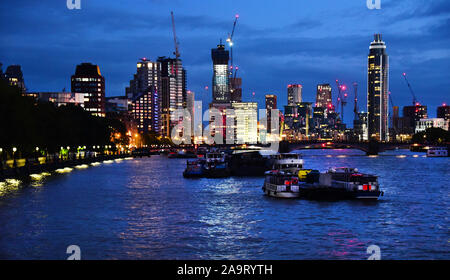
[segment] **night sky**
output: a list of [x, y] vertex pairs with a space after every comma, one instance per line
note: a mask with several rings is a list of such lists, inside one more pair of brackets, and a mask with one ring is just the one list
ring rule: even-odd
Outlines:
[[[401, 73], [406, 72], [419, 101], [428, 106], [430, 117], [436, 117], [436, 107], [445, 102], [450, 104], [450, 0], [381, 0], [381, 10], [368, 10], [365, 0], [279, 0], [275, 1], [235, 0], [153, 0], [121, 1], [81, 0], [81, 10], [68, 10], [65, 0], [1, 0], [0, 5], [0, 60], [5, 71], [7, 64], [21, 64], [27, 88], [31, 91], [70, 91], [70, 78], [79, 62], [97, 63], [106, 79], [106, 96], [125, 95], [125, 89], [136, 70], [136, 61], [143, 56], [156, 61], [157, 56], [172, 56], [174, 49], [170, 12], [174, 10], [182, 60], [188, 74], [188, 89], [195, 92], [197, 101], [211, 102], [212, 65], [210, 51], [231, 31], [235, 13], [240, 15], [234, 38], [234, 62], [240, 67], [239, 76], [243, 78], [243, 101], [252, 101], [252, 92], [256, 93], [255, 100], [263, 107], [265, 94], [277, 94], [279, 107], [286, 104], [286, 87], [290, 82], [303, 84], [304, 101], [315, 101], [315, 88], [318, 83], [330, 83], [333, 87], [333, 102], [337, 91], [334, 80], [338, 79], [350, 86], [354, 81], [359, 83], [360, 109], [366, 110], [367, 56], [374, 33], [382, 33], [390, 59], [390, 88], [395, 106], [411, 105], [412, 99]], [[353, 116], [353, 89], [351, 88], [345, 121], [349, 124]]]

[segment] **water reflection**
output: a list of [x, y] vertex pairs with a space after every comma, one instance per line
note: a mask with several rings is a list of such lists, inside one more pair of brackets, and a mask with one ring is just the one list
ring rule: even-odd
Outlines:
[[363, 172], [378, 174], [385, 194], [380, 201], [370, 203], [357, 201], [321, 202], [298, 200], [280, 200], [264, 196], [261, 189], [264, 178], [186, 179], [181, 176], [186, 160], [154, 156], [150, 158], [131, 159], [105, 164], [98, 163], [96, 168], [75, 169], [56, 176], [32, 176], [37, 188], [22, 187], [25, 183], [16, 181], [0, 182], [0, 196], [9, 188], [16, 195], [4, 195], [0, 200], [0, 258], [38, 258], [65, 259], [65, 247], [71, 244], [81, 244], [84, 258], [91, 259], [357, 259], [367, 259], [366, 248], [373, 243], [381, 248], [383, 259], [419, 259], [423, 258], [446, 259], [450, 257], [448, 210], [450, 201], [448, 179], [450, 163], [448, 158], [427, 158], [420, 154], [407, 151], [392, 151], [376, 156], [367, 157], [361, 151], [347, 150], [302, 150], [306, 168], [324, 170], [337, 166], [356, 167]]

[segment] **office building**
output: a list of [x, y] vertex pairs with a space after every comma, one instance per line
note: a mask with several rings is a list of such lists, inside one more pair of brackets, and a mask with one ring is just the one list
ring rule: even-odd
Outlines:
[[253, 144], [258, 142], [258, 126], [257, 111], [258, 107], [256, 102], [237, 102], [232, 104], [232, 108], [234, 109], [235, 117], [235, 139], [236, 143], [241, 144]]
[[438, 118], [442, 118], [446, 120], [449, 120], [450, 118], [450, 106], [445, 104], [442, 104], [444, 105], [438, 107], [437, 110], [437, 116]]
[[288, 101], [287, 99], [288, 105], [294, 105], [298, 103], [302, 102], [302, 85], [298, 84], [289, 84], [287, 88], [287, 95]]
[[388, 83], [389, 65], [388, 56], [386, 52], [386, 46], [382, 38], [381, 34], [375, 34], [373, 43], [372, 41], [369, 48], [368, 63], [368, 95], [367, 100], [368, 122], [368, 139], [372, 139], [378, 141], [389, 141], [388, 120], [389, 120], [388, 113], [388, 91], [389, 87]]
[[154, 62], [142, 57], [136, 64], [137, 69], [136, 73], [130, 83], [129, 87], [126, 88], [126, 97], [132, 102], [130, 107], [132, 115], [137, 124], [138, 133], [147, 133], [152, 132], [159, 135], [161, 132], [161, 122], [159, 81], [161, 78], [161, 64], [158, 62]]
[[186, 91], [186, 70], [183, 68], [181, 59], [159, 57], [158, 61], [161, 65], [161, 76], [158, 87], [160, 97], [161, 117], [161, 132], [163, 136], [170, 137], [171, 135], [172, 129], [183, 121], [183, 117], [174, 115], [175, 110], [186, 108], [187, 89]]
[[105, 79], [101, 74], [99, 66], [89, 63], [82, 63], [76, 66], [75, 74], [71, 76], [71, 93], [80, 93], [84, 94], [84, 106], [85, 110], [89, 112], [93, 115], [103, 117], [105, 116]]
[[332, 102], [332, 89], [330, 85], [331, 84], [319, 84], [317, 85], [316, 98], [316, 102], [315, 107], [319, 107], [326, 108], [327, 111], [334, 111], [334, 108]]

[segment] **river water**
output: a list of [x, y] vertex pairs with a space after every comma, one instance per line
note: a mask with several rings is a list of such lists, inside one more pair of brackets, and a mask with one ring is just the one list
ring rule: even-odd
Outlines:
[[401, 150], [388, 152], [376, 157], [368, 157], [356, 150], [302, 150], [306, 168], [325, 170], [331, 167], [348, 166], [357, 167], [363, 172], [377, 174], [385, 195], [376, 202], [349, 201], [323, 202], [300, 200], [283, 200], [265, 197], [261, 189], [264, 178], [184, 179], [182, 175], [186, 159], [168, 159], [164, 156], [111, 162], [50, 176], [1, 192], [0, 201], [0, 259], [67, 259], [66, 248], [70, 245], [79, 245], [82, 259], [366, 259], [370, 256], [366, 251], [369, 245], [379, 245], [382, 259], [450, 259], [449, 186], [450, 158], [427, 158], [422, 154]]

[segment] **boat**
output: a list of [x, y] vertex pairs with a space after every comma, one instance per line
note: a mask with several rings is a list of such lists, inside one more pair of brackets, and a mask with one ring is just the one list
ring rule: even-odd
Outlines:
[[203, 166], [205, 162], [203, 159], [197, 159], [195, 160], [187, 161], [186, 166], [186, 168], [183, 172], [183, 177], [188, 178], [199, 178], [204, 176], [203, 167]]
[[184, 150], [180, 150], [177, 152], [171, 152], [168, 154], [168, 158], [197, 158], [196, 154], [195, 153], [191, 151], [187, 151], [183, 149]]
[[296, 174], [303, 168], [304, 161], [302, 158], [301, 154], [295, 153], [280, 153], [275, 156], [275, 160], [273, 165], [273, 169], [287, 171]]
[[210, 178], [221, 178], [230, 176], [230, 171], [228, 166], [228, 162], [226, 160], [225, 153], [221, 152], [210, 152], [205, 155], [205, 161], [202, 167], [203, 172], [205, 177]]
[[263, 150], [236, 150], [231, 153], [230, 157], [229, 164], [231, 175], [236, 176], [264, 176], [265, 172], [272, 169], [273, 164], [274, 160], [273, 153]]
[[429, 149], [427, 151], [427, 157], [448, 157], [448, 151], [446, 147], [429, 147]]
[[320, 173], [316, 170], [312, 170], [305, 175], [307, 176], [302, 176], [301, 180], [305, 177], [304, 182], [299, 184], [300, 186], [300, 196], [307, 199], [328, 200], [351, 199], [378, 200], [379, 196], [384, 194], [380, 189], [377, 176], [369, 174], [360, 173], [356, 168], [349, 168], [343, 167], [341, 168], [332, 168], [324, 173]]
[[265, 172], [265, 180], [262, 189], [266, 195], [273, 197], [280, 198], [296, 198], [300, 197], [300, 191], [298, 177], [294, 174], [288, 171], [278, 170], [272, 170]]

